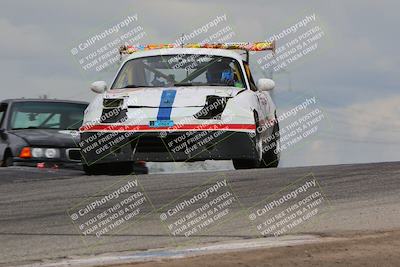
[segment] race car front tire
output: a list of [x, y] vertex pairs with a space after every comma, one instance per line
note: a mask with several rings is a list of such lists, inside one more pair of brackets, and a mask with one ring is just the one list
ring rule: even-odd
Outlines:
[[[261, 165], [262, 160], [255, 158], [257, 159], [232, 159], [233, 165], [236, 170], [241, 169], [250, 169], [257, 168]], [[256, 134], [253, 140], [254, 148], [255, 151], [257, 151], [259, 157], [261, 157], [262, 149], [262, 143], [260, 133], [256, 130]], [[254, 118], [256, 129], [258, 129], [259, 125], [259, 120], [257, 112], [254, 112]]]
[[272, 135], [274, 136], [269, 144], [270, 149], [266, 151], [263, 151], [262, 159], [260, 164], [259, 167], [262, 168], [274, 168], [278, 167], [280, 159], [279, 144], [279, 138], [280, 140], [279, 131], [279, 125], [277, 122], [274, 127]]
[[232, 161], [235, 169], [237, 170], [242, 169], [249, 169], [258, 168], [260, 163], [258, 160], [254, 160], [240, 159], [233, 159]]

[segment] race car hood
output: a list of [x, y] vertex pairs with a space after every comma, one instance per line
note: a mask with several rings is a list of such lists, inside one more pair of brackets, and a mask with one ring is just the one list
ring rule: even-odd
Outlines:
[[225, 97], [233, 97], [243, 90], [243, 88], [207, 86], [191, 86], [189, 87], [181, 87], [159, 88], [145, 88], [123, 89], [114, 89], [107, 92], [104, 96], [105, 99], [110, 98], [112, 99], [117, 98], [123, 98], [128, 99], [128, 106], [155, 107], [159, 107], [162, 101], [169, 101], [171, 107], [200, 107], [204, 106], [207, 96], [211, 95]]
[[11, 130], [10, 133], [15, 135], [23, 139], [31, 146], [38, 146], [59, 147], [63, 147], [68, 148], [77, 147], [79, 140], [79, 135], [75, 134], [76, 131], [63, 130], [51, 129], [21, 129], [19, 130]]

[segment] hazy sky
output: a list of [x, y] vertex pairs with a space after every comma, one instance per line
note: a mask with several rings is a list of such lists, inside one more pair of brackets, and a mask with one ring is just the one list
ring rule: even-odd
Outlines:
[[[315, 14], [316, 18], [312, 25], [321, 27], [325, 35], [318, 42], [318, 48], [287, 67], [285, 72], [274, 73], [277, 84], [274, 94], [278, 107], [284, 110], [290, 107], [291, 100], [305, 95], [316, 96], [329, 118], [330, 127], [322, 128], [320, 133], [300, 148], [286, 154], [282, 161], [284, 166], [393, 160], [399, 160], [400, 106], [399, 81], [400, 57], [397, 50], [400, 39], [397, 27], [400, 23], [398, 12], [400, 4], [396, 1], [234, 1], [117, 1], [78, 1], [2, 1], [0, 12], [0, 31], [2, 35], [0, 46], [1, 99], [19, 97], [35, 97], [46, 94], [51, 97], [90, 100], [94, 95], [87, 89], [94, 76], [84, 72], [69, 51], [84, 40], [116, 24], [129, 15], [137, 14], [138, 20], [131, 27], [141, 26], [147, 35], [142, 39], [144, 43], [173, 42], [183, 33], [189, 33], [218, 16], [226, 15], [227, 20], [213, 30], [229, 26], [234, 33], [232, 41], [252, 41], [265, 40], [273, 34], [279, 33], [307, 16]], [[252, 56], [253, 68], [258, 78], [262, 73], [256, 61], [261, 55]], [[110, 79], [111, 73], [98, 73], [98, 78]], [[201, 42], [210, 32], [191, 40]], [[281, 40], [281, 45], [288, 40]]]

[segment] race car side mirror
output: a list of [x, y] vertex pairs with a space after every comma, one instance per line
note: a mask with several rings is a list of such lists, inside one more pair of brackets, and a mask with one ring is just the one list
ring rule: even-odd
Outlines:
[[97, 82], [93, 82], [90, 87], [91, 91], [92, 91], [99, 94], [105, 92], [107, 89], [107, 83], [104, 81], [95, 81]]
[[275, 88], [275, 82], [273, 80], [265, 78], [262, 78], [257, 81], [257, 86], [258, 90], [263, 91], [269, 91]]

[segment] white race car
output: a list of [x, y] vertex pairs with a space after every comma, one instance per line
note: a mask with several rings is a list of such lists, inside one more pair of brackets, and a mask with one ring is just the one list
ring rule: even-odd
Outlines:
[[[276, 108], [268, 91], [273, 89], [275, 85], [271, 79], [260, 79], [255, 85], [248, 63], [248, 51], [271, 50], [275, 47], [273, 43], [257, 43], [253, 44], [186, 45], [179, 47], [172, 45], [163, 45], [140, 47], [122, 47], [121, 54], [128, 54], [109, 88], [104, 81], [93, 82], [90, 89], [98, 94], [85, 111], [80, 143], [85, 172], [92, 173], [105, 169], [128, 173], [132, 171], [132, 161], [169, 161], [233, 160], [233, 164], [236, 169], [264, 167], [277, 167], [279, 162], [279, 127], [276, 117]], [[246, 50], [247, 59], [233, 50]]]

